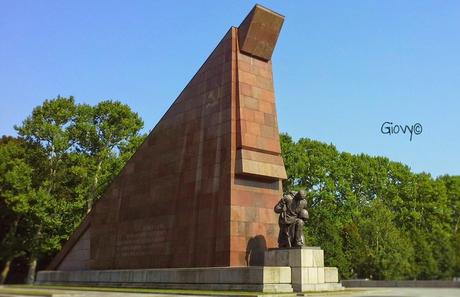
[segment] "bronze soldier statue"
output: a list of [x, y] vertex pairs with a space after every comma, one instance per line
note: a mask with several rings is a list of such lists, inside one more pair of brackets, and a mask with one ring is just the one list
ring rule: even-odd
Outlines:
[[303, 227], [305, 222], [309, 217], [307, 209], [306, 192], [301, 190], [296, 193], [291, 192], [283, 196], [281, 200], [277, 204], [274, 209], [275, 212], [280, 214], [279, 219], [279, 223], [280, 231], [278, 239], [279, 247], [282, 248], [299, 247], [303, 246], [305, 242], [303, 232]]

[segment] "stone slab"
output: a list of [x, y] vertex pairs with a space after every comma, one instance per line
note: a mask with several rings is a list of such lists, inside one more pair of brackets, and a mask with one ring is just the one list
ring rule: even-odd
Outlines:
[[324, 267], [324, 281], [327, 283], [336, 283], [339, 281], [338, 274], [338, 268], [334, 267]]
[[324, 267], [324, 251], [319, 247], [303, 247], [299, 248], [286, 248], [268, 249], [264, 255], [264, 265], [272, 267], [283, 266], [287, 266], [291, 267], [291, 283], [295, 292], [312, 291], [330, 291], [341, 290], [343, 289], [342, 285], [338, 282], [338, 269], [334, 267]]
[[291, 269], [292, 279], [292, 283], [295, 284], [321, 284], [325, 282], [324, 267], [292, 267]]
[[321, 291], [338, 291], [346, 289], [340, 284], [342, 283], [324, 283], [322, 284], [294, 284], [292, 285], [295, 292]]
[[264, 264], [266, 266], [279, 266], [302, 267], [324, 267], [324, 251], [317, 247], [301, 247], [303, 248], [277, 249], [270, 249], [265, 253]]
[[[139, 288], [162, 289], [196, 290], [225, 291], [240, 291], [251, 292], [276, 293], [276, 297], [280, 293], [292, 293], [294, 288], [289, 284], [223, 284], [198, 284], [166, 283], [116, 283], [110, 282], [110, 283], [78, 282], [74, 282], [70, 284], [67, 282], [43, 282], [39, 285], [48, 285], [83, 286], [102, 287], [125, 288]], [[263, 296], [268, 297], [265, 293]], [[289, 296], [295, 296], [294, 294]]]
[[38, 272], [36, 282], [38, 284], [94, 285], [98, 286], [168, 288], [181, 289], [233, 290], [241, 290], [267, 292], [292, 292], [291, 279], [291, 269], [288, 267], [213, 267], [211, 268], [176, 268], [154, 269], [120, 270], [98, 270], [76, 271], [42, 271]]

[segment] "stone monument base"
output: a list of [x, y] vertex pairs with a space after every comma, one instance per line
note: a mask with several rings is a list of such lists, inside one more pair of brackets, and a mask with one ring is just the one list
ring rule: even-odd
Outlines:
[[273, 293], [283, 293], [313, 291], [324, 291], [343, 290], [342, 284], [338, 282], [338, 270], [334, 267], [324, 267], [324, 252], [318, 247], [303, 247], [301, 248], [279, 249], [269, 249], [264, 256], [264, 266], [234, 267], [179, 268], [140, 269], [130, 270], [97, 270], [75, 271], [40, 271], [37, 275], [36, 284], [51, 285], [77, 285], [115, 287], [135, 287], [203, 290], [230, 290], [251, 291]]
[[294, 291], [298, 292], [311, 291], [325, 291], [342, 290], [344, 289], [338, 279], [338, 269], [334, 267], [324, 267], [324, 251], [318, 247], [301, 247], [297, 248], [282, 248], [270, 249], [265, 252], [264, 263], [265, 267], [272, 267], [289, 266], [291, 269], [291, 283]]
[[76, 271], [40, 271], [37, 275], [36, 284], [49, 285], [78, 285], [112, 287], [133, 287], [179, 289], [202, 290], [234, 290], [279, 293], [286, 293], [293, 292], [291, 281], [291, 271], [290, 267], [266, 267], [252, 266], [250, 267], [218, 267], [196, 268], [172, 268], [150, 269], [122, 270], [98, 270]]

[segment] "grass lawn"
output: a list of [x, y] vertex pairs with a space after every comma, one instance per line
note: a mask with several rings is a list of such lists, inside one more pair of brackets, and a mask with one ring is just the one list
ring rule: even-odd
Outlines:
[[47, 290], [39, 290], [35, 289], [13, 288], [9, 286], [7, 287], [0, 287], [0, 294], [22, 295], [27, 296], [38, 296], [51, 297], [53, 293], [57, 293]]
[[[0, 293], [36, 296], [52, 296], [52, 294], [63, 293], [62, 290], [73, 291], [81, 291], [130, 293], [168, 294], [181, 295], [197, 295], [220, 296], [249, 296], [272, 295], [276, 295], [280, 297], [285, 296], [295, 296], [297, 293], [266, 293], [258, 292], [236, 291], [224, 291], [202, 290], [163, 289], [141, 288], [104, 287], [73, 286], [51, 285], [9, 285], [0, 289]], [[328, 296], [329, 295], [344, 294], [362, 291], [362, 289], [347, 289], [343, 291], [329, 292], [303, 292], [305, 293]]]
[[257, 292], [235, 291], [222, 291], [200, 290], [163, 289], [139, 288], [100, 287], [74, 286], [46, 285], [10, 285], [4, 288], [0, 288], [0, 293], [4, 293], [4, 290], [32, 291], [35, 293], [30, 295], [39, 294], [50, 297], [51, 293], [44, 294], [48, 290], [56, 290], [52, 293], [59, 293], [55, 291], [58, 290], [88, 291], [101, 292], [114, 292], [137, 293], [166, 294], [193, 295], [205, 295], [220, 296], [218, 295], [227, 296], [231, 295], [234, 296], [246, 296], [269, 295], [292, 295], [295, 293], [267, 293]]

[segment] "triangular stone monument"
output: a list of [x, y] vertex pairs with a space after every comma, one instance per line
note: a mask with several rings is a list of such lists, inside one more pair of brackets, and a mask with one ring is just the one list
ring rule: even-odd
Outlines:
[[284, 17], [257, 4], [239, 27], [230, 29], [120, 173], [94, 207], [86, 219], [50, 265], [48, 269], [65, 270], [153, 268], [174, 267], [244, 266], [264, 258], [260, 251], [277, 245], [278, 227], [273, 208], [281, 196], [281, 181], [287, 177], [281, 156], [274, 93], [271, 58]]
[[239, 290], [282, 292], [341, 289], [336, 268], [324, 267], [323, 251], [318, 248], [277, 249], [278, 221], [274, 208], [282, 196], [282, 180], [287, 178], [281, 154], [275, 102], [271, 57], [285, 17], [256, 4], [238, 28], [231, 28], [123, 169], [46, 270], [38, 273], [37, 284], [71, 284], [114, 286], [143, 286], [161, 288]]

